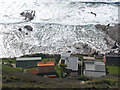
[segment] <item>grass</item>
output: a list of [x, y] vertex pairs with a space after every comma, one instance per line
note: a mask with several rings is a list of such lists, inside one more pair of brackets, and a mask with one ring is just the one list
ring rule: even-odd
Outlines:
[[118, 75], [120, 71], [120, 67], [116, 66], [107, 66], [109, 76], [110, 75]]
[[16, 58], [4, 58], [0, 59], [1, 60], [3, 61], [1, 62], [13, 63], [15, 64], [16, 62]]
[[98, 79], [91, 81], [86, 82], [89, 84], [93, 84], [97, 85], [98, 84], [102, 84], [100, 85], [104, 84], [112, 86], [118, 86], [118, 80], [117, 79], [109, 78], [100, 78], [102, 79]]
[[54, 58], [43, 58], [42, 61], [45, 62], [52, 60]]
[[62, 77], [62, 68], [59, 66], [55, 66], [55, 69], [57, 73], [60, 78]]
[[90, 80], [90, 78], [85, 76], [82, 76], [82, 75], [77, 78], [79, 79], [77, 80], [86, 81]]
[[17, 66], [17, 68], [6, 66], [8, 65], [2, 65], [2, 71], [13, 71], [18, 72], [22, 72], [22, 68], [18, 68]]
[[25, 69], [26, 70], [38, 69], [37, 68], [39, 67], [33, 67]]
[[[55, 79], [51, 79], [42, 77], [35, 75], [34, 75], [27, 73], [22, 73], [22, 68], [14, 68], [6, 65], [2, 65], [2, 70], [7, 72], [2, 72], [4, 73], [3, 76], [4, 80], [3, 78], [4, 83], [3, 81], [3, 87], [8, 88], [8, 87], [11, 88], [13, 87], [18, 88], [43, 88], [50, 87], [48, 88], [52, 87], [50, 88], [56, 87], [60, 87], [60, 88], [68, 86], [71, 87], [75, 88], [78, 87], [80, 88], [81, 87], [85, 88], [90, 87], [94, 87], [98, 88], [105, 87], [109, 86], [110, 88], [113, 87], [117, 87], [118, 82], [117, 79], [112, 78], [108, 78], [108, 76], [107, 76], [104, 78], [102, 78], [90, 81], [88, 79], [88, 83], [86, 83], [82, 85], [80, 85], [80, 80], [83, 79], [81, 80], [85, 79], [86, 81], [86, 77], [81, 77], [80, 76], [78, 81], [76, 77], [76, 80], [70, 81], [69, 80], [71, 79], [66, 80], [66, 81], [61, 78], [58, 79], [58, 81], [55, 77]], [[107, 66], [108, 71], [110, 75], [116, 75], [120, 74], [118, 72], [120, 71], [120, 67], [114, 66]], [[58, 66], [55, 67], [57, 74], [58, 72], [58, 76], [61, 77], [62, 77], [62, 68]], [[13, 58], [14, 59], [9, 59], [3, 58], [5, 59], [0, 59], [1, 62], [1, 60], [5, 62], [15, 63], [17, 61]], [[47, 61], [53, 58], [46, 57], [48, 58], [43, 58], [43, 61]], [[81, 55], [74, 55], [77, 56], [80, 58], [84, 57]], [[32, 68], [28, 68], [28, 70], [33, 69], [38, 67], [34, 67]], [[102, 61], [102, 58], [98, 58], [101, 59]]]

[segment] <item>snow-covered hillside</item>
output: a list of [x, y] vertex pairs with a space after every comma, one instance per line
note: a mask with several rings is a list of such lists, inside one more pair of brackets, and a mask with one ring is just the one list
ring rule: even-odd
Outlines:
[[[18, 56], [30, 53], [47, 53], [51, 54], [60, 53], [69, 50], [73, 52], [71, 53], [82, 53], [86, 51], [83, 47], [84, 44], [87, 44], [89, 48], [90, 48], [94, 49], [103, 53], [109, 49], [114, 42], [114, 41], [107, 36], [101, 30], [97, 30], [94, 25], [99, 24], [104, 24], [106, 25], [110, 23], [112, 25], [116, 23], [118, 23], [118, 9], [119, 5], [117, 4], [91, 3], [80, 3], [83, 2], [95, 2], [99, 1], [108, 2], [118, 2], [118, 0], [0, 0], [0, 57], [11, 57]], [[22, 12], [26, 10], [36, 10], [36, 14], [35, 19], [29, 22], [24, 22], [23, 17], [20, 16], [21, 11]], [[29, 31], [24, 28], [25, 25], [30, 25], [33, 27], [33, 31]], [[110, 45], [107, 45], [105, 38], [110, 42]], [[96, 16], [90, 13], [91, 12], [96, 13]], [[21, 27], [22, 31], [17, 30]]]
[[[94, 24], [98, 23], [103, 24], [114, 23], [118, 22], [118, 7], [117, 5], [105, 4], [88, 4], [78, 2], [80, 1], [106, 1], [111, 2], [115, 0], [110, 1], [112, 0], [61, 0], [63, 1], [59, 0], [0, 0], [0, 10], [1, 8], [0, 15], [0, 23], [10, 23], [22, 21], [23, 19], [24, 18], [20, 17], [20, 13], [25, 10], [35, 10], [36, 12], [36, 16], [34, 20], [31, 22], [42, 22], [57, 23], [64, 24], [79, 25]], [[89, 12], [93, 12], [97, 14], [96, 17]]]

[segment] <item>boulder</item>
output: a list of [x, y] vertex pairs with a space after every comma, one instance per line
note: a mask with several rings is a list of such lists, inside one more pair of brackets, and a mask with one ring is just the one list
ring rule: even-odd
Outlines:
[[24, 25], [24, 28], [30, 31], [33, 31], [33, 29], [30, 25], [26, 25], [25, 27]]
[[22, 31], [22, 29], [20, 28], [17, 30]]

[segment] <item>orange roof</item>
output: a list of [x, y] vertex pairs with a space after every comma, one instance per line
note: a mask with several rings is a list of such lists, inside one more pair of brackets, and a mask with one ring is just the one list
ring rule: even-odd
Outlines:
[[38, 61], [37, 66], [51, 66], [55, 65], [54, 62], [55, 61], [47, 61], [49, 62], [44, 63], [46, 62], [39, 62]]
[[46, 75], [49, 77], [56, 77], [56, 75]]

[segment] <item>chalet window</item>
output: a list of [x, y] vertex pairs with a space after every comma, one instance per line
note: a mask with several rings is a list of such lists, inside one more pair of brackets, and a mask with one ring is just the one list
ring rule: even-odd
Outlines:
[[61, 60], [61, 64], [65, 64], [65, 60]]

